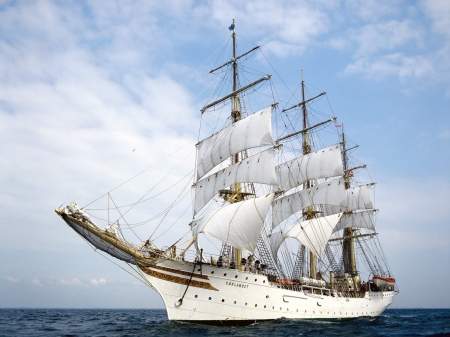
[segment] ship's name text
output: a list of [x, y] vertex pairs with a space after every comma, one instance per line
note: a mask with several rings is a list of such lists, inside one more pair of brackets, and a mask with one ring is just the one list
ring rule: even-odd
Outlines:
[[248, 288], [248, 285], [243, 284], [239, 283], [231, 282], [226, 282], [226, 285], [235, 287], [244, 288]]

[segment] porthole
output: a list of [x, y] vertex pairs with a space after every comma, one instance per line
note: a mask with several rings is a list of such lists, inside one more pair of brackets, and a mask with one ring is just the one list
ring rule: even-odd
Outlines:
[[209, 300], [211, 300], [211, 297], [209, 297]]
[[234, 304], [236, 304], [236, 301], [234, 301]]
[[223, 302], [226, 300], [222, 299], [222, 303]]
[[263, 280], [263, 283], [265, 283], [265, 280]]
[[257, 304], [255, 304], [255, 307], [257, 307]]
[[235, 275], [235, 278], [238, 278], [238, 275]]
[[266, 295], [266, 298], [269, 298], [269, 295]]
[[264, 308], [266, 308], [266, 305], [264, 305]]
[[225, 276], [228, 274], [224, 273], [224, 277]]
[[255, 279], [255, 282], [257, 282], [257, 279]]
[[271, 308], [274, 309], [274, 306]]
[[197, 296], [199, 295], [195, 295], [195, 298], [199, 297]]
[[248, 277], [246, 277], [246, 280], [248, 280]]
[[211, 271], [211, 274], [214, 274], [214, 271]]
[[244, 304], [247, 306], [247, 303]]

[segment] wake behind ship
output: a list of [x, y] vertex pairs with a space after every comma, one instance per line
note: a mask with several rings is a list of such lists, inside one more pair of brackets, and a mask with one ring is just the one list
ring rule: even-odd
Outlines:
[[[151, 237], [135, 245], [123, 236], [122, 227], [130, 226], [120, 205], [113, 204], [120, 216], [112, 221], [108, 218], [106, 229], [100, 228], [85, 209], [73, 202], [55, 212], [91, 245], [133, 267], [137, 275], [161, 295], [170, 320], [192, 321], [199, 323], [236, 325], [279, 318], [337, 320], [343, 320], [366, 316], [378, 316], [389, 306], [398, 292], [395, 281], [382, 251], [375, 228], [374, 183], [364, 182], [358, 178], [367, 165], [356, 165], [352, 155], [357, 146], [349, 146], [342, 122], [338, 125], [336, 116], [327, 116], [316, 106], [327, 96], [324, 92], [307, 98], [305, 80], [301, 80], [301, 99], [295, 103], [278, 101], [272, 96], [274, 85], [270, 74], [261, 74], [247, 83], [243, 82], [256, 72], [246, 65], [255, 53], [261, 52], [258, 46], [239, 54], [237, 48], [234, 20], [231, 26], [231, 59], [210, 71], [219, 79], [216, 88], [225, 88], [230, 84], [229, 92], [220, 97], [213, 97], [201, 108], [201, 119], [214, 118], [217, 127], [211, 136], [199, 139], [196, 145], [196, 163], [192, 181], [192, 222], [179, 225], [184, 230], [190, 228], [190, 237], [180, 244], [181, 239], [166, 247], [157, 248]], [[204, 243], [212, 240], [216, 243], [203, 250]], [[220, 114], [228, 108], [228, 116], [225, 121]], [[329, 144], [329, 134], [336, 135]]]

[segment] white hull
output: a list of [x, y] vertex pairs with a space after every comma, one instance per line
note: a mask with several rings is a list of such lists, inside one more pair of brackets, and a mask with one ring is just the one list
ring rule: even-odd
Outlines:
[[[283, 317], [291, 319], [308, 319], [339, 320], [352, 319], [365, 316], [378, 316], [391, 305], [395, 292], [366, 292], [363, 297], [344, 297], [325, 295], [284, 289], [279, 285], [270, 283], [266, 276], [208, 265], [196, 266], [194, 274], [187, 288], [194, 265], [180, 261], [165, 260], [152, 267], [142, 268], [143, 274], [162, 297], [170, 320], [199, 321], [222, 324], [232, 321], [250, 321], [271, 320]], [[187, 291], [180, 306], [179, 301]]]

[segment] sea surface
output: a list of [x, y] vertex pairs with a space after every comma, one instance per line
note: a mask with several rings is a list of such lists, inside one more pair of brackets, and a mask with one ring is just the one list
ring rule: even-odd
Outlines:
[[344, 322], [326, 322], [280, 319], [274, 321], [258, 323], [243, 327], [220, 327], [168, 321], [165, 310], [72, 309], [0, 309], [0, 336], [130, 336], [277, 336], [405, 336], [450, 336], [450, 309], [389, 309], [381, 316], [377, 318], [365, 318]]

